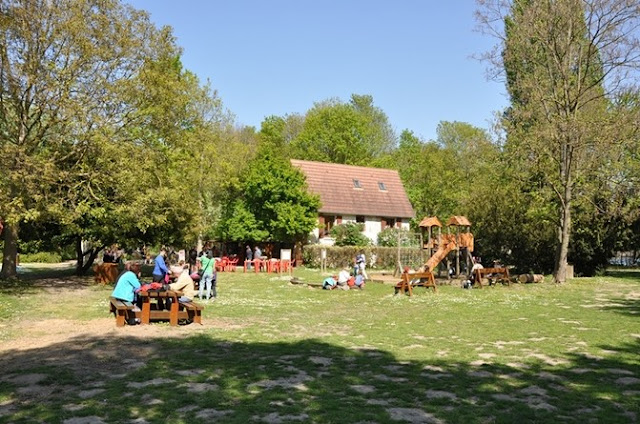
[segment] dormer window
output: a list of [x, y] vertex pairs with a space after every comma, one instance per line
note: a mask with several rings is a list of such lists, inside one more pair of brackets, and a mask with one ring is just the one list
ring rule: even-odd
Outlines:
[[357, 179], [353, 179], [353, 182], [354, 188], [361, 189], [362, 187], [360, 182], [361, 181]]
[[378, 182], [378, 186], [381, 191], [387, 191], [386, 184], [385, 186], [384, 182]]

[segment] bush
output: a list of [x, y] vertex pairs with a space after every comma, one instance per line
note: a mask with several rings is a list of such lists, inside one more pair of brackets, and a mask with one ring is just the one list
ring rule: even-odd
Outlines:
[[[394, 247], [369, 246], [365, 247], [347, 246], [338, 246], [306, 245], [303, 251], [303, 258], [304, 262], [307, 266], [316, 268], [320, 266], [321, 256], [321, 251], [325, 248], [327, 253], [326, 260], [326, 264], [327, 268], [341, 268], [345, 266], [352, 266], [356, 255], [362, 251], [365, 255], [367, 260], [367, 266], [371, 268], [388, 269], [393, 269], [396, 267], [398, 255], [398, 249]], [[414, 268], [423, 264], [422, 249], [417, 248], [400, 248], [400, 253], [402, 265], [406, 265]]]
[[39, 253], [34, 253], [20, 254], [20, 263], [58, 263], [62, 261], [61, 254], [54, 252], [37, 252]]
[[371, 244], [371, 240], [361, 232], [364, 230], [364, 223], [358, 223], [348, 222], [350, 223], [340, 224], [333, 227], [330, 232], [332, 238], [334, 238], [336, 246], [368, 246]]

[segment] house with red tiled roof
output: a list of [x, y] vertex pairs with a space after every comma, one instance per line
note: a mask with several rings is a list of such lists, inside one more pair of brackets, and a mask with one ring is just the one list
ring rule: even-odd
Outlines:
[[319, 224], [312, 237], [312, 242], [333, 244], [328, 232], [335, 225], [351, 222], [361, 222], [365, 225], [364, 234], [375, 243], [379, 232], [388, 227], [395, 227], [409, 229], [409, 222], [415, 215], [397, 170], [299, 160], [291, 159], [292, 165], [300, 169], [306, 177], [309, 190], [320, 197], [321, 205], [318, 218]]

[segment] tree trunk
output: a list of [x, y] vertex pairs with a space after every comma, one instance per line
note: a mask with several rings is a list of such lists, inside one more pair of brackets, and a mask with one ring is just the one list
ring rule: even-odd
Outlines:
[[562, 215], [561, 224], [559, 228], [559, 245], [557, 251], [556, 261], [553, 278], [556, 283], [564, 283], [566, 279], [566, 274], [568, 251], [571, 229], [571, 187], [567, 185], [565, 188], [565, 195], [562, 204]]
[[75, 246], [76, 254], [76, 275], [82, 275], [82, 270], [84, 266], [84, 254], [82, 246], [82, 238], [77, 236], [76, 241], [76, 248]]
[[4, 233], [4, 243], [3, 254], [2, 269], [0, 272], [0, 279], [17, 278], [17, 246], [19, 234], [19, 225], [16, 223], [12, 223], [6, 222], [4, 228], [3, 235]]
[[89, 257], [83, 267], [80, 275], [83, 275], [87, 273], [87, 272], [92, 266], [96, 258], [99, 253], [104, 247], [98, 247], [91, 249], [87, 252], [89, 255]]
[[[100, 246], [90, 249], [86, 251], [83, 250], [82, 241], [82, 237], [77, 237], [76, 242], [76, 275], [80, 276], [85, 275], [92, 266], [97, 256], [104, 246]], [[88, 254], [89, 256], [87, 260], [84, 259]]]

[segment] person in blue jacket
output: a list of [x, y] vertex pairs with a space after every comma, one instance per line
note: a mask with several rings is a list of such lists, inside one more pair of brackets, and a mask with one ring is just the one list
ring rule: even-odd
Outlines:
[[[119, 277], [111, 296], [119, 300], [133, 303], [136, 299], [136, 289], [140, 288], [141, 284], [139, 280], [140, 274], [140, 268], [138, 264], [125, 263], [125, 270]], [[133, 315], [127, 318], [130, 324], [134, 324], [140, 322], [135, 317], [135, 313], [140, 311], [139, 306], [134, 306]]]
[[125, 266], [125, 270], [119, 277], [111, 296], [122, 301], [129, 302], [134, 302], [136, 289], [140, 288], [141, 286], [139, 279], [140, 274], [139, 267], [134, 264], [126, 263]]
[[165, 283], [165, 277], [168, 273], [168, 269], [165, 262], [166, 253], [166, 249], [162, 248], [157, 256], [154, 261], [155, 265], [152, 274], [152, 281], [154, 282]]

